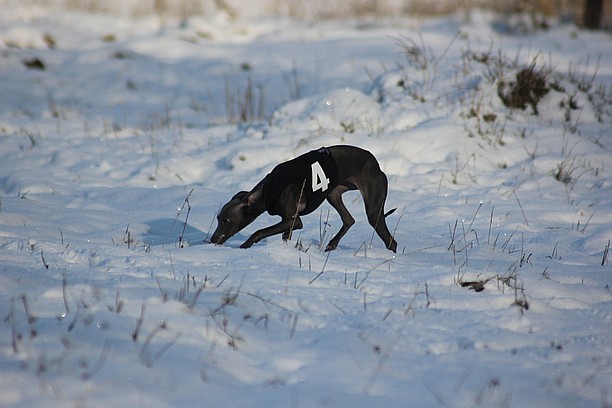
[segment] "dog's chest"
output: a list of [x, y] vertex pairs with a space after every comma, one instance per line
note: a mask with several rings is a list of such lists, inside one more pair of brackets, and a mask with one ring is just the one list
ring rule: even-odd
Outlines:
[[312, 212], [318, 208], [328, 195], [338, 184], [338, 171], [335, 161], [327, 148], [324, 147], [304, 154], [292, 160], [277, 165], [268, 176], [267, 199], [268, 212], [272, 215], [280, 215], [281, 209], [288, 204], [280, 201], [284, 190], [290, 187], [292, 195], [297, 196], [293, 199], [305, 203], [305, 208], [299, 213], [304, 215]]

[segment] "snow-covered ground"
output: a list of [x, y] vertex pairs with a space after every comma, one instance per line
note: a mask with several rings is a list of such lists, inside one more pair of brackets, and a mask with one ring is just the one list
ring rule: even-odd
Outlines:
[[[233, 20], [222, 14], [179, 20], [151, 18], [133, 19], [12, 5], [0, 14], [0, 405], [14, 407], [131, 407], [136, 406], [329, 407], [609, 407], [612, 403], [612, 275], [608, 253], [612, 231], [612, 56], [609, 33], [583, 31], [567, 23], [525, 34], [484, 11], [421, 21], [406, 19], [374, 23], [329, 21], [313, 24], [280, 19]], [[250, 189], [277, 164], [317, 147], [349, 143], [373, 151], [390, 180], [387, 209], [398, 208], [387, 220], [399, 244], [397, 255], [386, 250], [366, 220], [358, 192], [347, 193], [344, 200], [357, 221], [333, 253], [320, 250], [340, 226], [340, 219], [327, 203], [304, 220], [305, 227], [288, 242], [273, 236], [244, 251], [238, 247], [253, 231], [277, 221], [266, 214], [221, 247], [207, 243], [218, 210], [236, 191]], [[523, 108], [507, 108], [517, 76], [528, 74], [545, 89], [542, 99]]]

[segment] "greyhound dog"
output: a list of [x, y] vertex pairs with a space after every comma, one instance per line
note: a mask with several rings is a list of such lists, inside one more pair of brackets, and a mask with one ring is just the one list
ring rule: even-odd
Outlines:
[[334, 250], [355, 221], [345, 206], [341, 197], [346, 191], [358, 189], [362, 195], [369, 222], [389, 250], [396, 252], [397, 243], [389, 231], [384, 219], [396, 209], [384, 214], [384, 206], [387, 194], [387, 177], [381, 170], [375, 157], [368, 151], [354, 146], [338, 145], [314, 150], [278, 165], [249, 192], [243, 191], [239, 192], [227, 203], [223, 206], [217, 217], [218, 225], [211, 238], [212, 243], [220, 245], [251, 223], [266, 210], [271, 215], [278, 215], [282, 218], [279, 223], [254, 232], [240, 247], [247, 248], [267, 237], [281, 233], [284, 240], [290, 239], [293, 231], [303, 228], [300, 216], [308, 214], [317, 209], [325, 199], [336, 209], [342, 220], [342, 227], [326, 246], [326, 251]]

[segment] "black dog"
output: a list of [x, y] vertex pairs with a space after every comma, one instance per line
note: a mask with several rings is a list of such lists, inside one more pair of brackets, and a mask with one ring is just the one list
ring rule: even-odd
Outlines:
[[380, 169], [378, 162], [370, 152], [354, 146], [340, 145], [320, 148], [278, 165], [249, 192], [243, 191], [236, 194], [221, 210], [217, 217], [218, 225], [211, 238], [212, 243], [221, 244], [255, 220], [260, 215], [266, 211], [271, 215], [278, 215], [283, 218], [278, 224], [256, 231], [240, 248], [247, 248], [269, 236], [282, 233], [284, 239], [290, 239], [293, 231], [303, 227], [300, 216], [313, 212], [326, 199], [340, 214], [343, 224], [341, 228], [326, 247], [326, 251], [333, 250], [355, 221], [343, 203], [341, 196], [345, 191], [359, 189], [364, 201], [368, 220], [389, 250], [396, 252], [397, 244], [387, 227], [385, 217], [393, 212], [383, 213], [387, 192], [387, 177]]

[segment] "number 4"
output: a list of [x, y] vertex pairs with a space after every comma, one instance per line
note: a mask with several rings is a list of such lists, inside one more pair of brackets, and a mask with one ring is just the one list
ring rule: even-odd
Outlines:
[[314, 192], [320, 189], [323, 192], [327, 190], [330, 182], [325, 173], [319, 162], [313, 162], [311, 166], [312, 174], [312, 191]]

